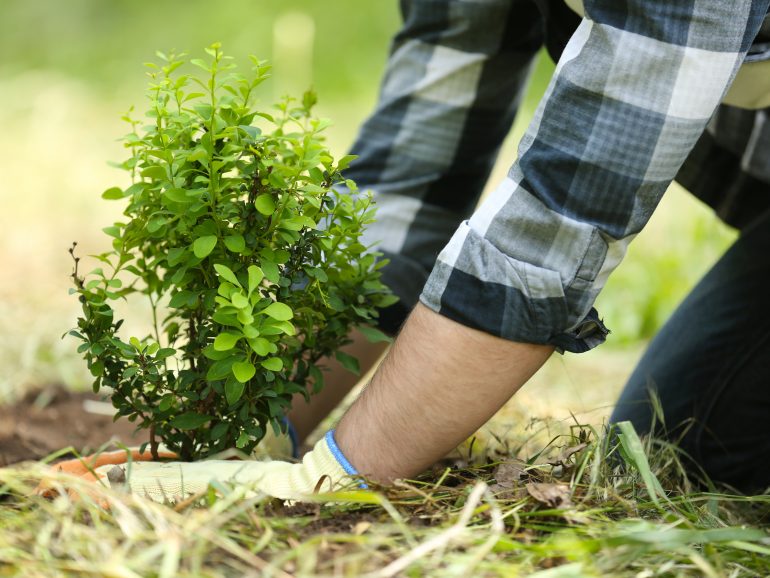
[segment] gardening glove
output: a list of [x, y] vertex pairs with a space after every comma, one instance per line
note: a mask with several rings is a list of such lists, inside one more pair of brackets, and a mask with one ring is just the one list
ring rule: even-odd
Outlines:
[[251, 456], [255, 459], [264, 460], [268, 459], [281, 460], [297, 459], [299, 456], [299, 444], [296, 432], [291, 422], [287, 418], [283, 418], [287, 431], [276, 434], [272, 427], [268, 427], [265, 435], [256, 448], [252, 451]]
[[[102, 452], [89, 456], [62, 461], [52, 466], [55, 472], [66, 473], [91, 482], [102, 478], [94, 473], [98, 468], [109, 469], [129, 462], [135, 463], [155, 460], [149, 448], [142, 451], [137, 447], [120, 450]], [[276, 434], [272, 428], [268, 428], [266, 434], [259, 444], [252, 452], [251, 457], [258, 460], [289, 460], [298, 458], [299, 447], [296, 431], [288, 418], [284, 418], [287, 431]], [[49, 479], [45, 479], [40, 482], [35, 491], [39, 495], [50, 498], [55, 497], [58, 492]], [[159, 444], [157, 450], [157, 458], [164, 460], [171, 460], [178, 459], [178, 455], [165, 447], [163, 444]]]
[[351, 484], [350, 477], [358, 474], [339, 449], [334, 438], [334, 432], [330, 431], [306, 454], [301, 463], [294, 464], [281, 461], [246, 461], [212, 460], [191, 463], [183, 462], [160, 462], [140, 461], [120, 464], [100, 465], [84, 478], [96, 479], [113, 488], [122, 488], [159, 502], [175, 502], [206, 491], [211, 482], [223, 482], [248, 486], [250, 494], [259, 493], [286, 500], [299, 500], [319, 492], [336, 491]]

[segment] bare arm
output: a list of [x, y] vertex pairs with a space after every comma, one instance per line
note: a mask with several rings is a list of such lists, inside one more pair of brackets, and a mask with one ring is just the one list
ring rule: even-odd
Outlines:
[[343, 417], [336, 431], [338, 446], [360, 474], [381, 482], [412, 476], [421, 472], [463, 441], [488, 420], [542, 365], [554, 350], [552, 346], [515, 343], [464, 326], [435, 313], [419, 303], [370, 384]]

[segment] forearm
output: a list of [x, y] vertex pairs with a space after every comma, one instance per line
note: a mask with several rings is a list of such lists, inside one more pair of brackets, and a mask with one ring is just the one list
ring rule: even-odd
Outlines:
[[369, 385], [344, 416], [336, 430], [337, 442], [346, 457], [362, 475], [381, 482], [412, 476], [422, 471], [466, 439], [483, 424], [541, 367], [554, 349], [549, 346], [515, 343], [466, 327], [439, 315], [422, 305], [418, 305]]

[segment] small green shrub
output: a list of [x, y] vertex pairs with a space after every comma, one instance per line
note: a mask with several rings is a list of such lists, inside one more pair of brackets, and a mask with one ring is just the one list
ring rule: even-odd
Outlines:
[[[83, 312], [72, 335], [83, 340], [79, 348], [94, 378], [94, 391], [109, 385], [116, 412], [150, 431], [153, 453], [159, 440], [188, 460], [234, 447], [251, 452], [270, 425], [277, 430], [293, 394], [323, 387], [320, 358], [332, 354], [350, 370], [357, 370], [356, 360], [338, 351], [353, 326], [361, 326], [373, 340], [385, 337], [371, 326], [379, 308], [395, 301], [378, 279], [381, 262], [358, 241], [364, 226], [375, 218], [370, 196], [358, 194], [355, 184], [340, 175], [353, 157], [335, 161], [325, 148], [321, 134], [329, 122], [312, 117], [315, 95], [308, 91], [299, 102], [286, 97], [270, 115], [251, 106], [255, 90], [268, 76], [269, 66], [253, 57], [251, 75], [240, 75], [217, 43], [206, 50], [211, 60], [190, 59], [188, 63], [205, 71], [204, 79], [176, 73], [187, 61], [184, 55], [157, 53], [163, 62], [149, 66], [150, 125], [144, 126], [128, 114], [124, 118], [133, 130], [122, 140], [132, 154], [121, 166], [131, 174], [132, 185], [107, 189], [102, 198], [125, 201], [124, 221], [103, 229], [112, 239], [113, 250], [96, 256], [102, 265], [80, 278], [76, 256], [73, 277]], [[145, 297], [154, 321], [146, 336], [122, 340], [112, 303], [133, 294]]]

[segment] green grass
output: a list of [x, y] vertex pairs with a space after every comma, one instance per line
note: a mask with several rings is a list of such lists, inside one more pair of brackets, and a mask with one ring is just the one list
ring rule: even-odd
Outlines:
[[[243, 489], [222, 487], [202, 497], [198, 505], [165, 506], [100, 488], [88, 494], [83, 484], [66, 480], [78, 499], [61, 496], [50, 502], [29, 494], [43, 473], [39, 465], [0, 470], [0, 481], [7, 498], [0, 510], [0, 576], [365, 576], [511, 576], [566, 577], [605, 576], [764, 576], [770, 574], [770, 496], [745, 497], [697, 489], [683, 473], [679, 451], [665, 442], [638, 439], [632, 430], [623, 430], [622, 451], [592, 428], [574, 426], [523, 464], [510, 457], [520, 448], [509, 441], [506, 454], [477, 452], [473, 465], [462, 459], [449, 460], [418, 479], [370, 492], [354, 491], [319, 497], [319, 503], [288, 505], [261, 498], [245, 498]], [[542, 488], [558, 490], [552, 502], [542, 495]], [[110, 504], [109, 513], [98, 506], [95, 499]]]

